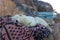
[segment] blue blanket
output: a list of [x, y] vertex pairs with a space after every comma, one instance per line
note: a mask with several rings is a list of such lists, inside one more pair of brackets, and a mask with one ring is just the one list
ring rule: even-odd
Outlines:
[[54, 12], [38, 12], [38, 15], [36, 16], [43, 18], [48, 18], [53, 19], [57, 17], [56, 14], [57, 16], [56, 12], [54, 15]]

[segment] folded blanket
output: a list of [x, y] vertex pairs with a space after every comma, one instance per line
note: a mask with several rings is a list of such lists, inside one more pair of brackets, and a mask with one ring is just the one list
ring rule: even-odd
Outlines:
[[[44, 38], [48, 37], [51, 32], [50, 31], [48, 28], [40, 24], [38, 24], [33, 27], [28, 27], [22, 23], [21, 23], [17, 21], [16, 22], [12, 21], [12, 18], [10, 17], [1, 17], [0, 20], [0, 34], [1, 32], [0, 37], [0, 40], [44, 40]], [[1, 31], [1, 30], [2, 30], [3, 31]], [[2, 34], [2, 35], [1, 36], [1, 34]]]

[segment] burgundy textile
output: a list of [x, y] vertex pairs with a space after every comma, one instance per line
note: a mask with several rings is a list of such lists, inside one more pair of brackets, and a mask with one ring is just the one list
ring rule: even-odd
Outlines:
[[[0, 30], [2, 30], [2, 32], [0, 32], [1, 33], [0, 36], [0, 40], [42, 40], [47, 37], [50, 33], [50, 30], [44, 26], [40, 24], [35, 25], [37, 26], [32, 27], [28, 27], [22, 23], [14, 22], [12, 21], [10, 17], [1, 17], [0, 20]], [[2, 34], [2, 35], [1, 36], [1, 34]]]

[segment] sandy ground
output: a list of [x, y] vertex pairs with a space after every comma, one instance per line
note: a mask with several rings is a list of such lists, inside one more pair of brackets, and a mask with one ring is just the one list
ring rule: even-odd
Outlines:
[[0, 0], [0, 16], [11, 15], [20, 14], [24, 12], [20, 11], [16, 8], [14, 7], [16, 7], [15, 3], [14, 3], [10, 0]]

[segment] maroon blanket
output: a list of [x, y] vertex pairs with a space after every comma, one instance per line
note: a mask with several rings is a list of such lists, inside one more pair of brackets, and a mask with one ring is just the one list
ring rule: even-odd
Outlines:
[[10, 17], [1, 17], [0, 20], [0, 40], [44, 40], [44, 38], [45, 38], [50, 34], [50, 30], [44, 26], [40, 24], [37, 24], [37, 25], [33, 27], [29, 27], [25, 25], [22, 23], [16, 22], [18, 21], [14, 22], [12, 21]]

